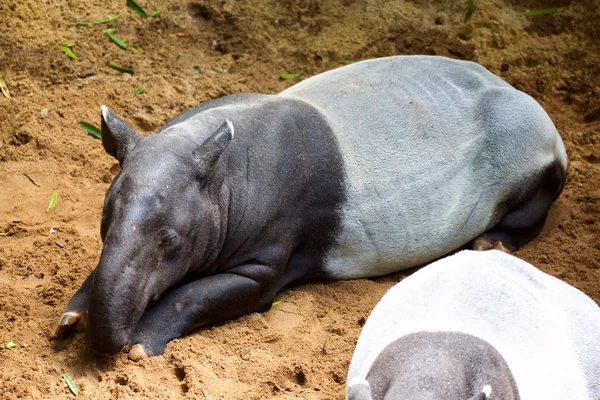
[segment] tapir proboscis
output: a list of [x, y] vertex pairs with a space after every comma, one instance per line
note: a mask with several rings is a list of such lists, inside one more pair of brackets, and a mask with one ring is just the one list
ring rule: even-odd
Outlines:
[[349, 369], [347, 380], [347, 400], [381, 400], [386, 399], [431, 400], [449, 399], [458, 400], [600, 400], [600, 308], [589, 297], [570, 285], [544, 273], [526, 262], [504, 252], [492, 251], [463, 251], [428, 265], [391, 288], [375, 307], [363, 327]]
[[477, 239], [475, 247], [517, 248], [539, 234], [550, 207], [564, 186], [567, 163], [565, 147], [550, 118], [538, 103], [477, 64], [432, 56], [399, 56], [363, 61], [312, 77], [276, 95], [234, 94], [198, 105], [177, 116], [154, 134], [143, 138], [107, 108], [102, 106], [102, 139], [105, 150], [119, 161], [121, 168], [107, 192], [101, 223], [102, 251], [98, 265], [69, 302], [56, 332], [70, 331], [87, 312], [87, 339], [95, 351], [112, 355], [129, 346], [132, 360], [162, 354], [168, 342], [202, 326], [269, 309], [276, 294], [287, 286], [318, 280], [374, 277], [426, 263]]

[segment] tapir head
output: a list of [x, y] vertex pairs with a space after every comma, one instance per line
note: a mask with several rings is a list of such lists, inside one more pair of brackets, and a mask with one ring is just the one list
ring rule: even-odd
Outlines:
[[[375, 400], [375, 398], [381, 399], [385, 398], [400, 399], [407, 398], [403, 396], [398, 396], [393, 392], [393, 388], [389, 389], [383, 393], [378, 392], [378, 396], [373, 396], [370, 383], [365, 379], [361, 377], [356, 377], [348, 383], [347, 392], [347, 396], [348, 400]], [[491, 386], [485, 384], [480, 392], [468, 399], [469, 400], [485, 400], [489, 399], [492, 391]], [[439, 394], [434, 393], [415, 393], [413, 398], [423, 398], [440, 399]], [[424, 397], [429, 395], [432, 397]]]
[[233, 138], [233, 125], [227, 121], [198, 146], [183, 136], [175, 134], [157, 134], [142, 138], [126, 123], [103, 106], [102, 111], [102, 139], [105, 150], [119, 161], [122, 169], [112, 182], [105, 199], [101, 227], [101, 234], [104, 245], [93, 282], [89, 300], [87, 337], [93, 349], [101, 354], [115, 354], [127, 345], [134, 330], [148, 304], [204, 261], [213, 246], [219, 225], [219, 194], [212, 182], [218, 160]]

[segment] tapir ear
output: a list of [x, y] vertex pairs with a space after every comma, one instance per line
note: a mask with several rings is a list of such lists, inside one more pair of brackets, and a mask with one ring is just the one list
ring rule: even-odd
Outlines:
[[120, 164], [122, 164], [126, 153], [133, 148], [140, 138], [140, 137], [131, 126], [117, 116], [105, 106], [101, 106], [101, 120], [102, 140], [106, 152], [118, 160]]
[[361, 377], [353, 377], [347, 385], [347, 400], [372, 400], [371, 388], [369, 382], [365, 379]]
[[230, 143], [234, 135], [234, 127], [231, 121], [226, 120], [215, 132], [204, 141], [194, 153], [194, 157], [197, 164], [198, 171], [201, 176], [205, 176], [209, 174], [223, 152]]
[[470, 400], [484, 400], [489, 399], [492, 390], [490, 385], [485, 385], [481, 390], [481, 392], [474, 396], [469, 399]]

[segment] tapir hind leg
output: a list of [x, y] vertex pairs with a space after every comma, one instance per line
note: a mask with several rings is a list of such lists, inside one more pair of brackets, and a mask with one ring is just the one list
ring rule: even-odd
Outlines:
[[199, 327], [243, 316], [250, 313], [267, 311], [272, 305], [279, 274], [272, 268], [261, 265], [242, 265], [223, 273], [207, 277], [188, 283], [165, 294], [146, 310], [137, 326], [130, 342], [132, 346], [129, 352], [129, 357], [134, 360], [162, 354], [168, 342], [182, 336]]
[[518, 195], [526, 194], [522, 199], [518, 199], [509, 206], [508, 210], [497, 225], [474, 240], [472, 247], [476, 250], [498, 249], [507, 252], [515, 251], [524, 244], [538, 236], [542, 229], [553, 201], [558, 197], [564, 185], [565, 173], [556, 162], [550, 166], [540, 177], [529, 181], [530, 187], [519, 191]]
[[72, 330], [76, 327], [82, 318], [86, 313], [88, 309], [89, 295], [96, 269], [94, 269], [87, 277], [82, 285], [72, 297], [65, 309], [60, 319], [55, 331], [56, 336], [63, 334]]

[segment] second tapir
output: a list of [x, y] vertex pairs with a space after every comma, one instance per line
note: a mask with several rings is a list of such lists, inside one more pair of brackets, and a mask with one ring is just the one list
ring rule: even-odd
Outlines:
[[398, 56], [364, 61], [312, 77], [277, 95], [237, 94], [204, 103], [177, 116], [154, 134], [143, 138], [107, 108], [102, 106], [102, 137], [105, 150], [119, 161], [121, 169], [107, 192], [100, 230], [104, 245], [98, 265], [68, 304], [57, 329], [59, 333], [72, 329], [84, 313], [88, 313], [87, 338], [95, 351], [111, 355], [129, 346], [132, 359], [162, 354], [168, 342], [204, 325], [270, 309], [275, 294], [287, 286], [321, 279], [344, 279], [379, 276], [428, 262], [477, 239], [477, 246], [514, 249], [539, 234], [550, 207], [563, 188], [567, 166], [565, 148], [550, 118], [537, 102], [475, 63], [425, 56]]

